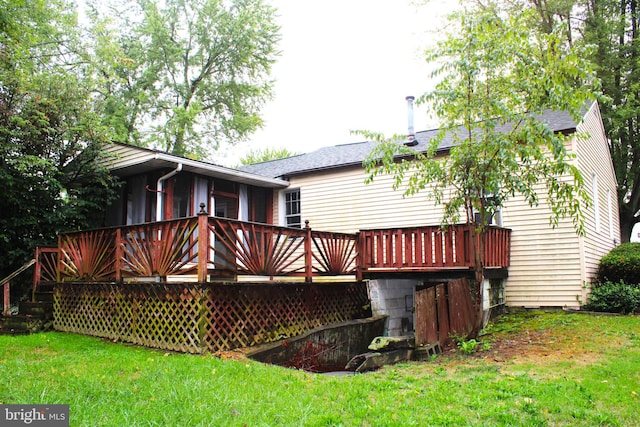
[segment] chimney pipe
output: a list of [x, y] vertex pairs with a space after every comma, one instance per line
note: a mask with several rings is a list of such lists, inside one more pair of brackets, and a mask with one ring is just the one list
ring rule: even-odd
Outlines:
[[414, 96], [407, 96], [406, 98], [408, 109], [408, 140], [406, 145], [413, 146], [417, 145], [417, 141], [415, 140], [414, 123], [414, 114], [413, 105], [415, 98]]

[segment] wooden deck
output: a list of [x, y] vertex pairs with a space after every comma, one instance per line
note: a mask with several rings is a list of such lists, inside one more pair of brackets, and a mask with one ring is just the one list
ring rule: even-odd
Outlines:
[[[469, 271], [474, 269], [475, 251], [472, 237], [473, 227], [465, 224], [444, 228], [433, 226], [370, 230], [361, 230], [358, 237], [359, 251], [359, 274], [364, 278], [384, 275], [421, 273], [448, 273]], [[511, 230], [497, 227], [488, 227], [485, 232], [486, 244], [484, 258], [486, 268], [506, 269], [510, 263], [510, 242]]]
[[[442, 229], [438, 226], [366, 230], [351, 234], [316, 231], [307, 226], [301, 229], [291, 228], [212, 217], [202, 214], [195, 217], [127, 226], [60, 234], [56, 250], [41, 254], [40, 267], [47, 277], [55, 277], [56, 282], [102, 283], [192, 281], [201, 283], [227, 281], [234, 282], [256, 279], [265, 280], [295, 280], [309, 283], [349, 277], [359, 280], [389, 274], [467, 272], [473, 269], [474, 251], [472, 240], [473, 227], [466, 225], [457, 225]], [[510, 253], [510, 230], [491, 226], [486, 232], [485, 268], [508, 268]]]

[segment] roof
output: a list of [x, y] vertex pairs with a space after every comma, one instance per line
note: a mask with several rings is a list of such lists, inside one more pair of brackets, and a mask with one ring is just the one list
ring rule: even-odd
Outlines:
[[170, 169], [175, 169], [178, 164], [182, 164], [182, 170], [205, 176], [223, 179], [244, 184], [270, 188], [285, 188], [290, 184], [286, 181], [278, 178], [255, 174], [248, 171], [242, 171], [202, 161], [195, 160], [158, 150], [134, 146], [120, 143], [114, 142], [106, 145], [106, 151], [113, 155], [108, 156], [104, 164], [113, 174], [123, 177], [155, 170]]
[[[360, 165], [378, 143], [370, 141], [324, 147], [309, 153], [302, 154], [286, 158], [248, 165], [241, 166], [239, 170], [273, 178], [278, 177], [285, 178], [289, 176], [331, 169]], [[568, 112], [558, 111], [548, 111], [539, 118], [554, 132], [571, 133], [575, 132], [577, 125]], [[433, 129], [415, 133], [418, 144], [413, 147], [416, 151], [425, 152], [430, 142], [438, 133], [440, 129]], [[437, 150], [446, 153], [454, 144], [452, 137], [453, 133], [445, 135]]]

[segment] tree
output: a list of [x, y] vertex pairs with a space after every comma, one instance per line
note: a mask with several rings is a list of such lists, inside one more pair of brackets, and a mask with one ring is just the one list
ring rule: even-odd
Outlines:
[[[595, 98], [596, 79], [583, 52], [564, 43], [567, 34], [557, 30], [550, 33], [530, 31], [529, 25], [536, 11], [529, 7], [505, 16], [493, 1], [471, 7], [453, 15], [457, 31], [451, 34], [426, 56], [437, 67], [434, 75], [440, 78], [434, 90], [419, 97], [417, 102], [427, 104], [440, 121], [442, 130], [431, 142], [427, 152], [419, 152], [384, 137], [365, 162], [369, 182], [382, 173], [394, 176], [394, 189], [403, 188], [405, 196], [424, 191], [438, 204], [443, 205], [443, 226], [457, 222], [465, 214], [467, 224], [475, 224], [474, 243], [476, 247], [474, 300], [478, 314], [476, 328], [480, 328], [482, 317], [482, 284], [484, 245], [483, 229], [492, 212], [518, 193], [532, 206], [540, 202], [539, 185], [543, 184], [548, 195], [546, 202], [552, 211], [551, 224], [555, 225], [561, 217], [571, 217], [578, 232], [582, 232], [582, 207], [588, 200], [580, 173], [571, 163], [571, 158], [565, 148], [566, 136], [552, 133], [538, 118], [546, 109], [568, 111], [577, 121], [586, 102]], [[437, 149], [444, 137], [452, 138], [453, 146], [444, 157]]]
[[[100, 223], [104, 206], [113, 195], [114, 182], [95, 160], [101, 155], [101, 144], [109, 138], [101, 130], [98, 118], [91, 110], [90, 90], [76, 73], [77, 64], [81, 62], [73, 53], [76, 49], [73, 10], [66, 2], [34, 2], [27, 5], [20, 1], [9, 1], [6, 5], [11, 14], [8, 22], [2, 17], [3, 27], [12, 31], [1, 31], [0, 80], [0, 185], [3, 190], [3, 201], [0, 207], [0, 252], [3, 256], [3, 264], [0, 268], [0, 277], [4, 277], [32, 258], [35, 245], [55, 243], [57, 231], [85, 228]], [[14, 288], [17, 297], [25, 289]]]
[[640, 37], [638, 25], [638, 0], [587, 0], [585, 6], [584, 42], [597, 46], [590, 58], [597, 66], [597, 74], [601, 81], [604, 94], [608, 96], [608, 102], [603, 102], [601, 111], [606, 132], [611, 141], [610, 148], [618, 184], [618, 198], [622, 241], [628, 243], [634, 223], [640, 222], [640, 149]]
[[295, 156], [297, 153], [290, 152], [287, 148], [270, 148], [268, 147], [262, 150], [258, 149], [252, 150], [244, 157], [240, 159], [241, 165], [246, 165], [258, 163]]
[[606, 133], [610, 140], [610, 149], [618, 184], [618, 200], [622, 242], [628, 242], [635, 223], [640, 222], [640, 118], [640, 67], [638, 62], [640, 45], [638, 26], [638, 0], [505, 0], [504, 5], [512, 10], [528, 5], [534, 7], [536, 11], [532, 25], [547, 33], [554, 31], [559, 27], [566, 27], [567, 41], [596, 47], [590, 51], [589, 59], [593, 62], [605, 96], [599, 104]]
[[279, 28], [274, 22], [275, 11], [262, 0], [236, 0], [229, 2], [217, 0], [138, 0], [135, 4], [125, 3], [130, 9], [127, 13], [120, 8], [107, 19], [100, 17], [95, 7], [92, 16], [96, 43], [92, 48], [99, 59], [96, 69], [106, 79], [102, 93], [103, 111], [106, 122], [123, 141], [149, 145], [157, 145], [174, 154], [203, 157], [215, 150], [221, 142], [236, 143], [244, 139], [263, 124], [258, 112], [271, 94], [270, 70], [275, 59]]

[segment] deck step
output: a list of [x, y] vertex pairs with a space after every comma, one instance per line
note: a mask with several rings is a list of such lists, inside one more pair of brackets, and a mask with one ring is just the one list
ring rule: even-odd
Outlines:
[[28, 315], [39, 318], [45, 320], [49, 320], [53, 318], [53, 302], [43, 301], [21, 301], [19, 304], [19, 314]]
[[2, 334], [18, 335], [19, 334], [27, 334], [51, 328], [52, 322], [49, 320], [42, 319], [41, 316], [35, 316], [23, 314], [19, 314], [17, 315], [7, 316], [2, 319]]
[[5, 328], [3, 320], [0, 320], [0, 335], [27, 335], [31, 332], [27, 329], [22, 329], [8, 328], [10, 327]]
[[38, 291], [34, 293], [34, 300], [40, 302], [46, 302], [53, 303], [53, 292], [51, 291]]

